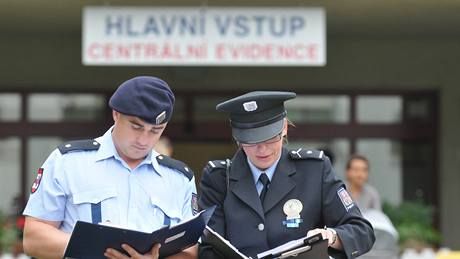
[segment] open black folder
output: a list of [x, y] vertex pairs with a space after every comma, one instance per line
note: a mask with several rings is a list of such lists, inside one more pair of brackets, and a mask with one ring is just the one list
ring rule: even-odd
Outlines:
[[[305, 237], [291, 241], [267, 251], [258, 254], [256, 258], [258, 259], [275, 258], [287, 258], [294, 257], [297, 259], [328, 259], [328, 241], [322, 238], [321, 233], [310, 237]], [[205, 227], [204, 234], [206, 238], [206, 242], [213, 246], [215, 249], [227, 259], [248, 259], [252, 258], [243, 254], [228, 241], [208, 226]]]
[[215, 206], [202, 211], [190, 219], [171, 227], [165, 227], [150, 233], [143, 232], [119, 228], [111, 226], [89, 223], [81, 221], [77, 221], [66, 249], [64, 258], [91, 259], [105, 259], [104, 253], [107, 248], [114, 248], [122, 252], [121, 244], [126, 243], [142, 254], [149, 253], [154, 243], [161, 243], [160, 254], [160, 258], [172, 255], [196, 244], [214, 211]]

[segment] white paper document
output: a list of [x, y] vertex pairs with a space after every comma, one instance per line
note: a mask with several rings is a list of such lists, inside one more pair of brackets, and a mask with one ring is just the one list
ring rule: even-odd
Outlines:
[[287, 251], [292, 250], [301, 246], [305, 245], [304, 241], [306, 237], [302, 237], [302, 238], [295, 240], [290, 241], [284, 244], [274, 248], [261, 253], [257, 255], [257, 258], [262, 258], [267, 256], [272, 255], [280, 254]]

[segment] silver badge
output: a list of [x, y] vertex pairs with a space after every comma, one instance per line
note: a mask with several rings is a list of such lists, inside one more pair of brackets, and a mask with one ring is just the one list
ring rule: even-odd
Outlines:
[[247, 102], [243, 103], [244, 110], [248, 112], [249, 112], [257, 110], [258, 107], [256, 101], [249, 101], [251, 102]]
[[286, 215], [286, 220], [283, 221], [283, 225], [284, 225], [289, 228], [298, 228], [300, 223], [304, 222], [303, 221], [300, 216], [300, 212], [302, 211], [303, 207], [302, 203], [300, 200], [296, 199], [290, 199], [284, 204], [283, 209], [283, 210]]
[[157, 125], [160, 124], [165, 120], [166, 116], [166, 111], [163, 111], [163, 112], [159, 114], [156, 118], [156, 123]]
[[302, 211], [303, 207], [302, 202], [297, 199], [290, 199], [284, 204], [283, 209], [284, 213], [287, 215], [287, 219], [298, 218], [300, 218], [300, 212]]

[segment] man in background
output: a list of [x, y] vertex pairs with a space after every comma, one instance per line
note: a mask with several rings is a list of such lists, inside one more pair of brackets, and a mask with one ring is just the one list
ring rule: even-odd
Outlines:
[[346, 165], [346, 172], [347, 188], [351, 195], [353, 199], [357, 204], [359, 208], [363, 211], [371, 209], [381, 210], [381, 202], [380, 197], [376, 189], [372, 186], [368, 184], [369, 170], [369, 162], [367, 158], [361, 155], [353, 155], [348, 161]]

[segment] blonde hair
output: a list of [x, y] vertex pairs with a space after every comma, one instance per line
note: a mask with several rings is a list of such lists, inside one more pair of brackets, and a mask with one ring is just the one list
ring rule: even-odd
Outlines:
[[[287, 127], [289, 128], [290, 127], [295, 127], [295, 125], [286, 115], [285, 119], [287, 123]], [[288, 143], [288, 138], [287, 134], [283, 136], [283, 145], [287, 145]]]

